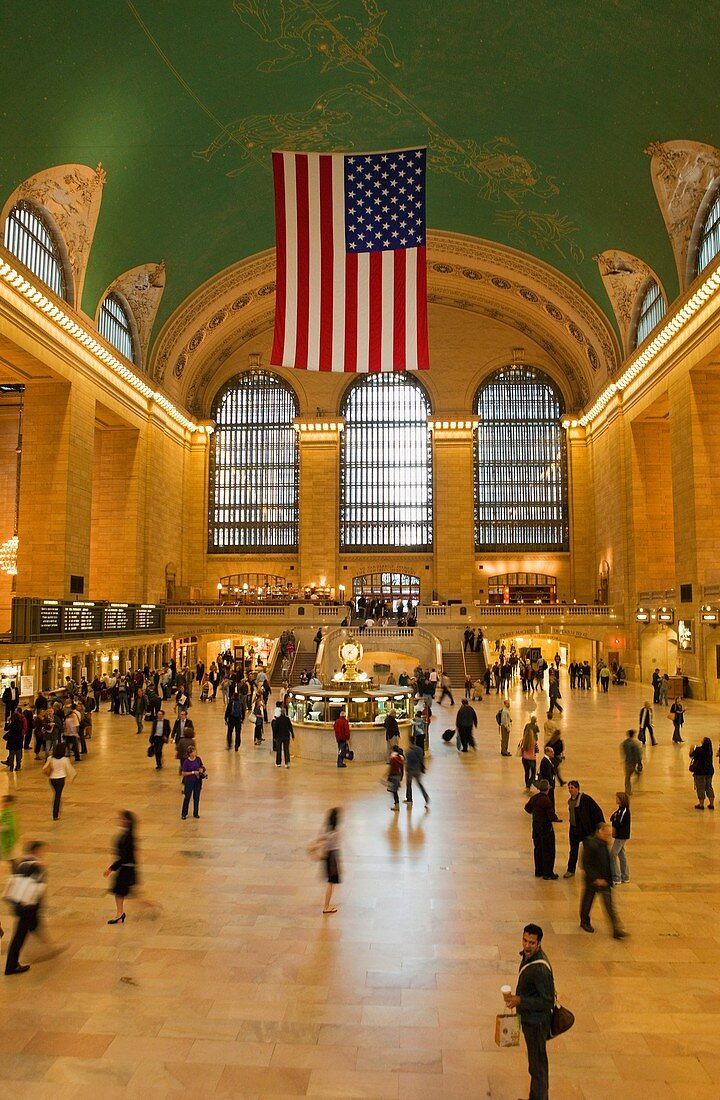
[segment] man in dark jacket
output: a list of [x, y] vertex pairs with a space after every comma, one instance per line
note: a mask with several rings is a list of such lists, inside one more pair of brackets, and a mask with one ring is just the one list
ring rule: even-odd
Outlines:
[[425, 771], [423, 747], [415, 742], [408, 749], [405, 759], [406, 793], [405, 804], [413, 805], [412, 788], [412, 781], [416, 782], [425, 800], [425, 809], [429, 808], [430, 798], [422, 782], [421, 777]]
[[162, 757], [164, 745], [169, 741], [171, 732], [170, 721], [164, 717], [164, 712], [160, 710], [152, 724], [149, 739], [149, 743], [153, 750], [156, 763], [156, 769], [162, 769]]
[[242, 725], [246, 711], [246, 696], [239, 692], [230, 695], [224, 717], [227, 728], [227, 736], [226, 741], [228, 751], [232, 746], [234, 732], [234, 751], [240, 751]]
[[604, 821], [604, 814], [595, 800], [585, 793], [581, 793], [579, 781], [572, 780], [567, 783], [569, 797], [568, 801], [569, 815], [569, 852], [567, 869], [563, 877], [568, 878], [575, 874], [580, 844], [589, 836], [594, 834], [599, 824]]
[[460, 750], [467, 753], [470, 743], [475, 749], [475, 743], [473, 734], [473, 730], [477, 725], [477, 716], [475, 711], [466, 697], [458, 710], [456, 718], [456, 726], [460, 740]]
[[535, 876], [548, 880], [556, 880], [559, 876], [554, 872], [555, 852], [555, 839], [553, 822], [558, 821], [554, 807], [549, 797], [549, 786], [547, 780], [543, 779], [537, 783], [538, 793], [532, 796], [525, 806], [525, 811], [532, 815], [532, 832], [534, 855]]
[[281, 767], [283, 753], [286, 768], [290, 768], [290, 740], [294, 738], [294, 730], [288, 715], [278, 706], [272, 719], [271, 726], [276, 756], [275, 761], [276, 767]]
[[543, 936], [542, 927], [530, 923], [523, 929], [523, 946], [515, 996], [508, 993], [504, 995], [507, 1007], [516, 1009], [521, 1021], [522, 1031], [528, 1054], [528, 1068], [531, 1080], [530, 1100], [547, 1100], [549, 1093], [549, 1074], [546, 1045], [551, 1033], [551, 1023], [555, 994], [553, 973], [546, 955], [540, 946]]
[[623, 930], [614, 908], [612, 894], [612, 867], [609, 848], [612, 838], [612, 830], [610, 824], [602, 822], [598, 827], [596, 833], [585, 840], [583, 848], [583, 867], [585, 878], [585, 884], [580, 906], [580, 927], [585, 931], [591, 933], [595, 931], [590, 921], [590, 913], [596, 894], [599, 893], [611, 922], [615, 939], [625, 938], [628, 934]]
[[546, 780], [548, 784], [548, 795], [554, 807], [555, 803], [555, 788], [557, 775], [554, 760], [554, 748], [549, 744], [545, 746], [544, 753], [538, 768], [537, 778], [535, 785], [539, 787], [539, 780]]

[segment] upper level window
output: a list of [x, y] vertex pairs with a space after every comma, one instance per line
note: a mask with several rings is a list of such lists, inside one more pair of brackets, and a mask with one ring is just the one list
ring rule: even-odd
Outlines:
[[68, 288], [65, 270], [59, 245], [52, 230], [39, 209], [25, 200], [21, 200], [11, 208], [6, 220], [4, 236], [4, 247], [17, 258], [60, 298], [69, 300]]
[[133, 330], [129, 314], [122, 301], [118, 295], [112, 292], [106, 296], [101, 305], [98, 317], [98, 332], [126, 358], [133, 363], [137, 362]]
[[661, 320], [665, 313], [665, 305], [662, 293], [657, 283], [653, 280], [647, 288], [640, 304], [635, 333], [634, 347], [638, 347]]
[[720, 252], [720, 189], [719, 189], [711, 206], [704, 223], [698, 246], [698, 262], [697, 269], [698, 275]]
[[432, 456], [427, 420], [431, 410], [426, 391], [411, 374], [402, 372], [369, 375], [350, 386], [341, 410], [346, 422], [341, 442], [341, 486], [340, 547], [345, 550], [384, 549], [426, 550], [432, 546]]
[[475, 446], [475, 540], [477, 549], [485, 551], [562, 551], [568, 548], [567, 468], [564, 434], [561, 427], [562, 397], [554, 383], [540, 371], [526, 366], [510, 366], [497, 371], [479, 387], [474, 408], [480, 420]]
[[298, 542], [298, 449], [293, 420], [298, 414], [296, 395], [280, 377], [262, 370], [252, 370], [234, 377], [221, 389], [213, 405], [215, 428], [211, 443], [209, 489], [209, 522], [208, 549], [211, 554], [235, 551], [297, 550]]

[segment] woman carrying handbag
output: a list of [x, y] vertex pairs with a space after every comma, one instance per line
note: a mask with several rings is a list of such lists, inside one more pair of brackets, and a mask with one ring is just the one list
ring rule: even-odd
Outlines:
[[66, 755], [65, 743], [57, 742], [54, 747], [51, 755], [44, 765], [42, 771], [47, 776], [54, 791], [54, 795], [52, 812], [53, 820], [58, 820], [62, 795], [67, 778], [73, 780], [77, 772]]

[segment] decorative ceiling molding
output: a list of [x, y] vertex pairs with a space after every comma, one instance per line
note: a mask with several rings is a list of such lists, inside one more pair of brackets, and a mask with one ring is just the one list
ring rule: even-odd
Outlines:
[[[246, 314], [254, 312], [248, 309], [253, 303], [267, 309], [267, 299], [272, 294], [274, 302], [275, 251], [270, 249], [235, 264], [208, 280], [171, 315], [163, 326], [155, 343], [150, 364], [152, 376], [159, 382], [166, 380], [169, 388], [179, 390], [186, 370], [198, 358], [196, 354], [209, 336], [208, 345], [214, 345], [221, 329], [225, 328], [228, 321], [246, 324]], [[203, 347], [203, 358], [208, 350]]]
[[636, 308], [639, 303], [640, 294], [650, 281], [654, 281], [659, 287], [667, 307], [667, 296], [659, 278], [653, 269], [643, 261], [629, 253], [618, 249], [604, 251], [594, 257], [598, 265], [599, 272], [614, 311], [621, 332], [625, 354], [629, 355], [633, 350]]
[[[569, 279], [537, 259], [507, 247], [456, 234], [433, 231], [428, 234], [428, 301], [491, 317], [517, 330], [540, 345], [557, 367], [558, 375], [566, 380], [574, 407], [582, 407], [619, 365], [618, 343], [607, 318], [588, 296]], [[152, 359], [152, 376], [191, 409], [202, 411], [211, 381], [215, 385], [226, 361], [243, 343], [272, 327], [274, 304], [274, 249], [238, 263], [207, 282], [169, 318], [158, 337]]]
[[124, 298], [130, 308], [136, 327], [141, 359], [138, 365], [145, 368], [150, 337], [165, 288], [166, 278], [165, 265], [163, 260], [161, 263], [150, 263], [137, 266], [117, 277], [106, 289], [99, 300], [95, 316], [96, 324], [103, 300], [112, 292], [116, 292]]
[[712, 146], [698, 142], [681, 140], [666, 142], [653, 142], [644, 150], [651, 158], [651, 179], [673, 249], [679, 278], [680, 291], [684, 292], [697, 275], [693, 251], [697, 244], [695, 233], [699, 211], [705, 198], [720, 178], [720, 151]]
[[0, 216], [0, 226], [4, 226], [9, 210], [20, 200], [28, 200], [45, 209], [58, 232], [67, 254], [66, 258], [72, 275], [71, 304], [76, 310], [81, 307], [83, 285], [99, 212], [106, 175], [100, 163], [95, 170], [81, 164], [66, 164], [49, 168], [28, 178], [15, 189], [6, 201]]

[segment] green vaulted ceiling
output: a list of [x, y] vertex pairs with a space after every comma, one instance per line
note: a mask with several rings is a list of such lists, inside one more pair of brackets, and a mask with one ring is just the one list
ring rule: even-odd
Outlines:
[[100, 293], [118, 274], [142, 262], [166, 259], [167, 283], [160, 321], [202, 282], [223, 268], [274, 243], [270, 151], [279, 147], [311, 150], [376, 149], [426, 142], [429, 146], [428, 223], [431, 227], [477, 235], [529, 251], [566, 272], [610, 311], [592, 256], [611, 246], [625, 249], [655, 267], [673, 298], [677, 284], [671, 250], [650, 180], [646, 147], [653, 140], [689, 139], [720, 145], [718, 101], [718, 9], [709, 4], [654, 0], [319, 0], [3, 0], [1, 8], [0, 190], [3, 198], [28, 176], [57, 163], [103, 164], [108, 175], [84, 293], [84, 310], [93, 315]]

